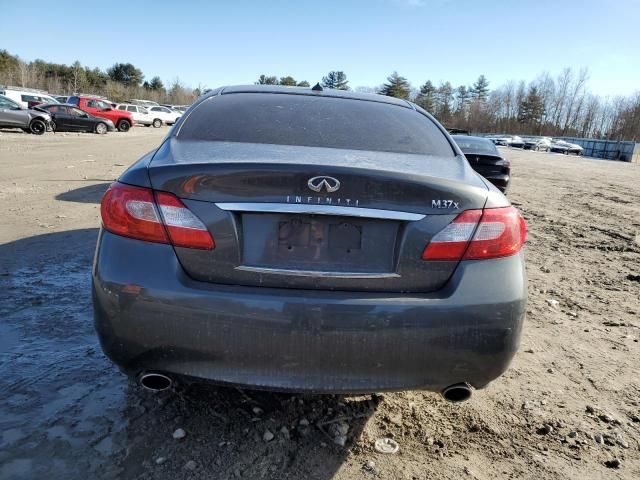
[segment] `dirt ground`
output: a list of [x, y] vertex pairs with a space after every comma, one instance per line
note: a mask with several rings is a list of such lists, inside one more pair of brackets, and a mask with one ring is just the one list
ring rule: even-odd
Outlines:
[[[104, 358], [93, 331], [90, 292], [90, 269], [99, 220], [98, 202], [107, 185], [135, 159], [158, 144], [167, 129], [136, 128], [124, 135], [50, 134], [40, 137], [2, 130], [0, 136], [0, 479], [60, 478], [219, 479], [233, 478], [340, 479], [473, 479], [516, 478], [543, 479], [640, 478], [640, 165], [504, 149], [505, 155], [513, 161], [513, 181], [509, 196], [528, 221], [527, 261], [529, 278], [529, 307], [521, 348], [508, 372], [465, 404], [447, 404], [435, 393], [411, 392], [353, 397], [275, 394], [200, 386], [152, 395], [131, 384]], [[374, 441], [380, 437], [395, 438], [401, 449], [394, 456], [374, 452]], [[335, 434], [346, 433], [346, 446], [335, 444]], [[179, 428], [186, 434], [180, 440], [173, 437]]]

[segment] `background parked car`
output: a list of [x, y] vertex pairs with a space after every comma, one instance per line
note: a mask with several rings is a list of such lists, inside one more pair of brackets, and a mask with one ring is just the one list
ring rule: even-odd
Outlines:
[[183, 113], [175, 111], [163, 106], [153, 106], [148, 108], [149, 114], [155, 118], [158, 118], [162, 120], [162, 122], [168, 125], [173, 125], [180, 117]]
[[158, 102], [147, 100], [135, 99], [131, 99], [127, 102], [130, 104], [144, 106], [144, 107], [159, 106]]
[[147, 108], [143, 106], [139, 105], [129, 104], [118, 104], [115, 108], [119, 110], [129, 112], [132, 116], [134, 123], [142, 125], [147, 126], [147, 127], [152, 125], [157, 128], [162, 125], [162, 120], [158, 119], [154, 119], [149, 113]]
[[19, 104], [6, 96], [0, 95], [0, 127], [9, 128], [20, 128], [25, 131], [38, 135], [42, 135], [50, 128], [51, 116], [45, 112], [36, 110], [28, 109]]
[[165, 107], [166, 107], [173, 111], [181, 113], [185, 113], [189, 106], [187, 105], [178, 105], [164, 104], [159, 105]]
[[512, 137], [511, 136], [499, 135], [491, 135], [484, 137], [486, 138], [496, 145], [503, 146], [507, 146]]
[[119, 110], [115, 110], [110, 102], [105, 99], [95, 97], [83, 96], [72, 96], [68, 98], [68, 103], [76, 106], [82, 110], [94, 116], [111, 120], [120, 132], [126, 132], [133, 126], [134, 120], [130, 112]]
[[551, 142], [551, 138], [547, 137], [529, 137], [524, 139], [524, 149], [530, 149], [536, 151], [543, 151], [548, 152], [550, 148]]
[[492, 141], [486, 138], [464, 135], [453, 135], [452, 137], [464, 154], [473, 169], [492, 183], [504, 193], [507, 189], [510, 178], [510, 162], [502, 157], [495, 145]]
[[521, 137], [517, 136], [512, 136], [507, 142], [507, 146], [514, 148], [524, 148], [525, 143], [523, 139]]
[[51, 115], [52, 119], [52, 129], [56, 132], [68, 131], [75, 132], [94, 132], [98, 134], [105, 134], [109, 131], [116, 131], [115, 126], [111, 120], [93, 116], [71, 104], [46, 104], [39, 105], [34, 109], [45, 111]]
[[583, 147], [579, 145], [570, 143], [560, 139], [553, 139], [550, 145], [550, 151], [558, 153], [571, 154], [582, 155], [583, 151]]
[[3, 95], [26, 108], [30, 108], [36, 105], [46, 103], [57, 103], [58, 101], [54, 97], [50, 96], [47, 92], [34, 89], [28, 89], [26, 88], [22, 89], [15, 87], [5, 87], [0, 90], [0, 94]]

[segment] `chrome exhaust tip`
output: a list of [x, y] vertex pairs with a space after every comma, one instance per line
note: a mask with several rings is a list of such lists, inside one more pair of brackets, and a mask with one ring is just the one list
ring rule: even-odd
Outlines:
[[163, 391], [171, 388], [173, 383], [171, 378], [161, 373], [155, 372], [145, 372], [140, 374], [138, 380], [141, 386], [147, 390], [155, 392]]
[[444, 399], [450, 402], [454, 403], [458, 403], [466, 401], [470, 398], [472, 394], [472, 390], [470, 386], [466, 383], [459, 383], [450, 386], [444, 389], [441, 393]]

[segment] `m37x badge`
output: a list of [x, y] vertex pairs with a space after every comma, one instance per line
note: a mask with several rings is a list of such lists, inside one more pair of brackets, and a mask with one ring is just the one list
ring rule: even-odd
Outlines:
[[317, 176], [309, 179], [307, 183], [309, 189], [315, 192], [321, 192], [324, 188], [327, 193], [331, 193], [335, 192], [340, 189], [341, 184], [339, 180], [333, 177], [327, 176]]

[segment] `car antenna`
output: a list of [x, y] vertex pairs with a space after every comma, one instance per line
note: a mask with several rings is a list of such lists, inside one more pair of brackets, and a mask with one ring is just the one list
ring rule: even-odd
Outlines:
[[323, 87], [318, 82], [313, 88], [312, 86], [312, 91], [323, 91]]

